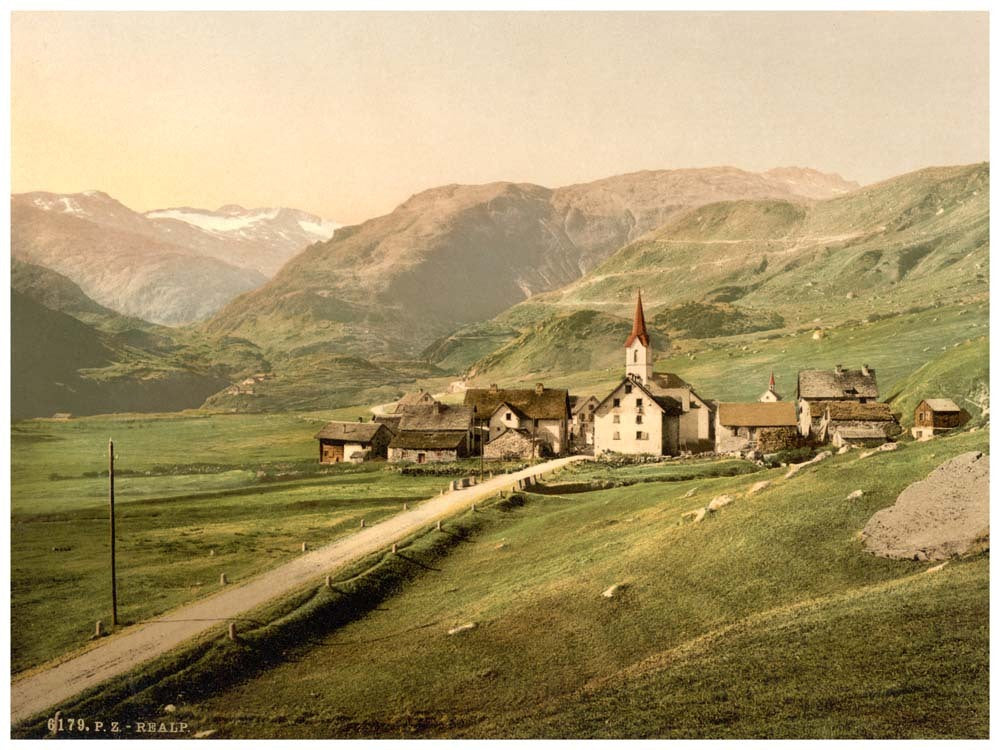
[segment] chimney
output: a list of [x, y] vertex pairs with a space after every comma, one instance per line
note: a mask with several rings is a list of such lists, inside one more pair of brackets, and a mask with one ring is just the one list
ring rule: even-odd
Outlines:
[[491, 383], [489, 389], [490, 393], [494, 393], [492, 394], [498, 393], [498, 385], [495, 383]]
[[835, 373], [835, 374], [839, 375], [843, 374], [843, 369], [841, 364], [837, 364], [834, 369]]
[[863, 376], [868, 377], [871, 375], [871, 371], [868, 365], [869, 364], [863, 364], [862, 367], [862, 372]]
[[542, 395], [544, 390], [544, 386], [543, 383], [537, 383], [535, 387], [535, 391], [536, 395]]

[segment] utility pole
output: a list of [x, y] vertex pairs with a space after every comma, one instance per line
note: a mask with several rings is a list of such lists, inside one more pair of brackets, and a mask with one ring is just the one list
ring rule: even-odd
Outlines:
[[115, 501], [114, 478], [114, 442], [109, 437], [109, 494], [110, 516], [110, 551], [111, 573], [112, 615], [112, 627], [117, 627], [117, 601], [116, 578], [115, 541]]

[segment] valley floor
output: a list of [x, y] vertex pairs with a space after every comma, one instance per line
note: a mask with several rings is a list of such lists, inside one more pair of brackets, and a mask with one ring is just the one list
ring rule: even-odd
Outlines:
[[[64, 706], [64, 716], [81, 706], [178, 722], [215, 737], [987, 737], [988, 733], [988, 552], [952, 561], [938, 570], [933, 564], [875, 558], [864, 551], [857, 534], [874, 512], [893, 503], [901, 490], [953, 455], [988, 448], [987, 431], [962, 433], [862, 459], [854, 452], [830, 459], [784, 480], [780, 469], [739, 474], [715, 462], [694, 461], [615, 469], [588, 463], [564, 468], [543, 492], [525, 492], [518, 501], [495, 502], [455, 521], [453, 545], [410, 566], [409, 578], [391, 583], [377, 565], [369, 586], [362, 570], [355, 579], [369, 598], [363, 607], [333, 601], [308, 614], [313, 599], [290, 603], [284, 613], [305, 612], [297, 628], [279, 632], [263, 625], [235, 650], [226, 650], [224, 639], [189, 665], [168, 664], [132, 674], [116, 688]], [[688, 514], [722, 493], [736, 501], [694, 523]], [[133, 697], [120, 686], [149, 685]], [[772, 485], [751, 494], [749, 488], [764, 479]], [[225, 672], [238, 665], [256, 665], [234, 675]]]

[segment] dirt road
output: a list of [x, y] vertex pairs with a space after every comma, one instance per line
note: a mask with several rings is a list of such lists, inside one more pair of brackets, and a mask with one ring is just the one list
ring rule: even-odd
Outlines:
[[11, 683], [11, 723], [15, 724], [48, 709], [55, 711], [59, 704], [85, 690], [154, 658], [209, 630], [225, 633], [226, 622], [312, 581], [321, 584], [325, 576], [348, 563], [382, 549], [439, 520], [466, 509], [473, 503], [510, 488], [519, 480], [549, 472], [585, 457], [574, 456], [552, 460], [513, 474], [501, 475], [472, 487], [447, 493], [422, 502], [419, 506], [356, 533], [243, 582], [233, 582], [218, 593], [160, 616], [154, 621], [138, 624], [106, 638], [95, 647], [48, 668], [43, 668]]

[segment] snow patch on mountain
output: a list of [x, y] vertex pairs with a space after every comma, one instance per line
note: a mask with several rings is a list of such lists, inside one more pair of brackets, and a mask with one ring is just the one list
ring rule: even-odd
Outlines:
[[274, 209], [254, 212], [238, 215], [229, 214], [225, 215], [194, 210], [176, 209], [166, 209], [149, 212], [145, 215], [151, 219], [175, 219], [192, 225], [204, 230], [219, 233], [228, 233], [237, 232], [260, 222], [270, 221], [276, 218], [281, 209]]
[[305, 220], [299, 220], [298, 224], [303, 231], [325, 240], [331, 238], [335, 230], [341, 227], [342, 225], [332, 221], [322, 220], [318, 222], [314, 222]]

